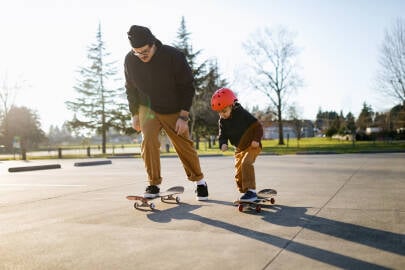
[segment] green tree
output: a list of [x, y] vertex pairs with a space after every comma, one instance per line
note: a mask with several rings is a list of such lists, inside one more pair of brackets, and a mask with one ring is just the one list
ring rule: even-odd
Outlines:
[[353, 147], [355, 146], [356, 132], [356, 126], [355, 119], [354, 115], [350, 112], [346, 115], [345, 120], [345, 133], [347, 134], [351, 134], [352, 143]]
[[391, 124], [393, 130], [398, 130], [402, 129], [402, 131], [405, 127], [405, 105], [397, 105], [392, 108], [390, 112]]
[[373, 121], [374, 113], [371, 107], [364, 102], [363, 105], [363, 107], [360, 113], [356, 122], [356, 124], [358, 128], [361, 132], [365, 132], [365, 130], [373, 125]]
[[65, 122], [60, 128], [57, 126], [51, 125], [50, 127], [47, 135], [48, 139], [50, 145], [57, 145], [69, 142], [72, 142], [76, 139], [72, 137], [72, 134], [69, 126], [67, 122]]
[[211, 147], [211, 140], [208, 140], [210, 136], [218, 134], [218, 114], [211, 109], [211, 98], [214, 92], [218, 89], [223, 87], [227, 85], [227, 81], [221, 77], [218, 66], [216, 61], [208, 61], [208, 74], [206, 75], [206, 79], [203, 85], [202, 91], [198, 100], [195, 101], [199, 103], [197, 107], [199, 111], [196, 116], [196, 123], [195, 127], [197, 138], [200, 136], [205, 137], [209, 142], [209, 147]]
[[196, 148], [199, 149], [199, 143], [200, 137], [207, 137], [217, 130], [217, 121], [218, 117], [215, 112], [212, 111], [210, 105], [211, 96], [217, 89], [226, 85], [226, 80], [221, 78], [216, 61], [211, 61], [205, 60], [200, 63], [198, 60], [201, 50], [194, 52], [190, 40], [191, 33], [187, 30], [184, 16], [183, 15], [177, 34], [177, 41], [172, 45], [184, 53], [188, 63], [192, 71], [194, 79], [195, 95], [193, 99], [193, 105], [190, 110], [190, 116], [191, 120], [190, 127], [190, 132], [193, 138], [196, 142]]
[[346, 122], [346, 128], [347, 132], [348, 132], [353, 135], [355, 134], [356, 128], [355, 118], [353, 114], [350, 111], [346, 116], [345, 118]]
[[201, 52], [201, 50], [194, 52], [190, 41], [190, 37], [191, 33], [187, 29], [185, 20], [184, 15], [181, 19], [180, 26], [177, 32], [177, 40], [172, 45], [183, 52], [190, 67], [191, 68], [194, 79], [195, 95], [193, 99], [193, 104], [190, 110], [190, 115], [191, 121], [190, 126], [190, 133], [192, 137], [195, 137], [195, 133], [196, 119], [197, 115], [200, 114], [201, 108], [199, 107], [202, 103], [203, 95], [203, 85], [206, 79], [206, 66], [207, 62], [205, 60], [199, 65], [197, 59]]
[[106, 154], [107, 133], [110, 128], [114, 128], [118, 130], [125, 130], [131, 117], [126, 112], [127, 109], [123, 87], [118, 87], [117, 84], [115, 62], [106, 62], [109, 55], [106, 51], [105, 44], [102, 37], [101, 25], [99, 24], [95, 42], [89, 46], [87, 55], [89, 62], [88, 66], [82, 67], [79, 71], [79, 78], [74, 88], [77, 92], [79, 96], [76, 100], [66, 102], [68, 109], [75, 113], [72, 120], [68, 122], [70, 127], [75, 130], [80, 130], [90, 132], [96, 131], [102, 138], [102, 152]]
[[33, 111], [26, 107], [20, 107], [12, 106], [9, 110], [7, 114], [4, 118], [0, 126], [0, 143], [6, 146], [9, 150], [13, 148], [13, 140], [18, 137], [21, 145], [21, 149], [33, 149], [37, 147], [42, 142], [47, 138], [42, 130], [40, 122], [37, 113]]
[[319, 109], [316, 117], [315, 126], [325, 134], [326, 136], [331, 137], [337, 133], [338, 133], [339, 129], [340, 129], [341, 121], [338, 114], [334, 111], [323, 111]]

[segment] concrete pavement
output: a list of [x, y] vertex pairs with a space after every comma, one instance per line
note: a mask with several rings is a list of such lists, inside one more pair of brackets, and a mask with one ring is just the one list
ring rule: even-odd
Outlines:
[[[180, 161], [176, 158], [162, 158], [163, 189], [176, 185], [184, 185], [186, 189], [180, 205], [156, 202], [156, 210], [134, 210], [132, 201], [125, 200], [125, 195], [142, 193], [147, 184], [142, 159], [113, 159], [111, 165], [84, 167], [73, 167], [74, 163], [88, 160], [64, 160], [6, 161], [0, 162], [0, 269], [228, 269], [405, 269], [405, 153], [390, 154], [310, 155], [290, 156], [260, 156], [256, 162], [257, 188], [275, 188], [278, 192], [275, 206], [263, 208], [261, 213], [250, 212], [241, 213], [231, 204], [238, 196], [233, 180], [233, 157], [202, 157], [201, 163], [209, 185], [210, 201], [198, 202], [194, 199], [194, 185], [186, 180]], [[61, 163], [62, 169], [11, 173], [6, 170], [11, 167], [41, 165]]]

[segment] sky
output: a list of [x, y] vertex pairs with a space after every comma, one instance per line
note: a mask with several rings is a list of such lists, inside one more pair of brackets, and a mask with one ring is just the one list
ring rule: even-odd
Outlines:
[[8, 85], [20, 84], [21, 88], [16, 95], [14, 105], [27, 107], [36, 111], [40, 119], [42, 128], [46, 133], [51, 125], [61, 126], [65, 121], [72, 119], [74, 113], [66, 109], [65, 102], [79, 97], [73, 88], [79, 76], [77, 71], [87, 63], [87, 48], [94, 42], [99, 22], [111, 61], [116, 61], [120, 77], [124, 85], [123, 60], [130, 48], [126, 33], [132, 24], [148, 26], [156, 37], [166, 44], [172, 45], [176, 39], [182, 15], [184, 17], [194, 51], [201, 50], [200, 60], [216, 59], [223, 78], [227, 79], [230, 88], [238, 93], [238, 98], [245, 107], [259, 106], [263, 110], [270, 102], [242, 80], [250, 59], [242, 44], [260, 29], [283, 26], [295, 35], [294, 43], [299, 50], [297, 70], [305, 83], [290, 96], [289, 102], [295, 104], [303, 118], [314, 120], [319, 109], [324, 111], [351, 112], [357, 117], [365, 101], [375, 111], [384, 111], [395, 105], [394, 101], [381, 95], [375, 87], [376, 73], [379, 67], [379, 55], [385, 32], [400, 17], [404, 18], [405, 1], [383, 0], [214, 0], [197, 1], [189, 0], [160, 1], [156, 0], [34, 0], [0, 0], [0, 83], [7, 81]]

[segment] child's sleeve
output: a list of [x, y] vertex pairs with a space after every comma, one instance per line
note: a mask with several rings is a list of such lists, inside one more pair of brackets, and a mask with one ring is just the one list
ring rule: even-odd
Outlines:
[[225, 130], [221, 122], [221, 121], [218, 122], [219, 128], [219, 137], [218, 139], [219, 143], [219, 147], [221, 150], [221, 146], [224, 144], [228, 145], [228, 138], [226, 134]]
[[253, 140], [259, 142], [260, 142], [263, 137], [264, 131], [263, 133], [263, 128], [259, 121], [258, 120], [255, 124], [255, 127], [253, 131]]

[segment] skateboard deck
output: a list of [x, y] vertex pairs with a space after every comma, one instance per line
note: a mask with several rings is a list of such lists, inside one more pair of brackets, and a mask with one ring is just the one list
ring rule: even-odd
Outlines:
[[156, 206], [152, 201], [158, 198], [160, 198], [162, 202], [170, 201], [174, 200], [176, 203], [180, 203], [180, 197], [174, 195], [180, 194], [184, 192], [184, 187], [182, 186], [175, 186], [170, 188], [165, 191], [159, 193], [159, 195], [153, 198], [145, 198], [144, 196], [136, 195], [130, 195], [126, 197], [129, 200], [135, 201], [134, 206], [135, 210], [141, 207], [148, 207], [152, 210], [154, 210]]
[[257, 213], [261, 212], [261, 207], [264, 206], [271, 205], [275, 203], [275, 196], [277, 195], [277, 191], [273, 189], [262, 189], [264, 190], [260, 190], [257, 194], [257, 200], [251, 202], [245, 201], [236, 200], [233, 204], [238, 207], [238, 211], [242, 212], [247, 209], [252, 209], [256, 211]]

